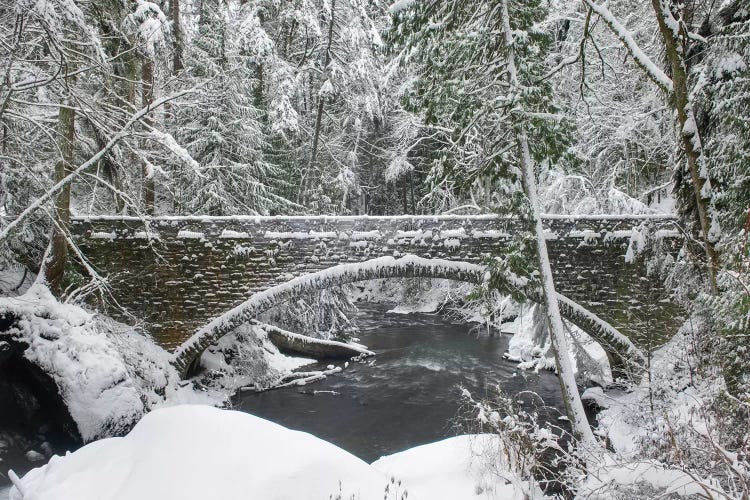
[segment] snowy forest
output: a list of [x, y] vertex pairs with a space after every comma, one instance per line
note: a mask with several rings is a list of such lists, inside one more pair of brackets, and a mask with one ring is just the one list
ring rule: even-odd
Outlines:
[[434, 500], [580, 498], [750, 498], [750, 2], [734, 0], [2, 0], [0, 10], [0, 499], [121, 499]]

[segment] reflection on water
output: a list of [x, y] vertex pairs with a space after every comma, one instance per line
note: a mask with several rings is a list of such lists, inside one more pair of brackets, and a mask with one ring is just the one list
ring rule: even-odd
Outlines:
[[262, 393], [242, 393], [236, 402], [236, 409], [255, 414], [294, 429], [305, 431], [332, 442], [369, 462], [385, 455], [456, 434], [453, 427], [459, 408], [459, 386], [465, 387], [476, 396], [488, 395], [488, 386], [499, 383], [506, 392], [513, 393], [528, 390], [538, 393], [550, 407], [563, 408], [558, 379], [548, 372], [537, 374], [518, 371], [515, 364], [502, 359], [509, 339], [504, 336], [473, 335], [469, 324], [455, 323], [439, 315], [422, 313], [406, 315], [386, 314], [388, 306], [368, 305], [359, 306], [360, 341], [378, 354], [364, 363], [353, 363], [342, 373], [308, 386], [286, 388]]

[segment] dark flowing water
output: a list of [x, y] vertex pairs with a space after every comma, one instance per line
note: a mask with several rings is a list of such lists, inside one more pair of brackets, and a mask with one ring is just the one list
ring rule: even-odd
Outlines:
[[[516, 364], [501, 358], [508, 345], [508, 336], [472, 333], [472, 325], [453, 322], [440, 315], [420, 313], [407, 315], [387, 314], [388, 307], [381, 305], [360, 305], [358, 320], [361, 330], [360, 341], [378, 354], [365, 363], [353, 363], [341, 373], [310, 385], [280, 389], [262, 393], [243, 393], [238, 396], [235, 409], [249, 412], [291, 428], [308, 432], [329, 441], [369, 462], [382, 456], [457, 434], [454, 424], [460, 408], [460, 386], [467, 388], [476, 397], [488, 394], [488, 387], [498, 383], [507, 393], [534, 391], [551, 407], [563, 408], [558, 379], [554, 374], [547, 372], [537, 374], [519, 371]], [[553, 410], [548, 418], [556, 420], [559, 413]]]

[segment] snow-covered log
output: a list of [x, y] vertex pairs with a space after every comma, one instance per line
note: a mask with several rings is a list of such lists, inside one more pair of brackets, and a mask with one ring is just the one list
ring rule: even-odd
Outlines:
[[270, 341], [282, 351], [287, 351], [296, 354], [317, 359], [348, 359], [360, 356], [371, 356], [375, 354], [360, 344], [342, 342], [311, 337], [293, 332], [266, 323], [252, 322], [257, 326], [265, 331]]
[[[242, 324], [251, 320], [261, 313], [279, 304], [314, 291], [355, 282], [388, 278], [408, 278], [415, 277], [445, 279], [480, 284], [484, 282], [487, 272], [482, 265], [438, 259], [428, 259], [410, 255], [399, 258], [383, 257], [359, 263], [347, 263], [297, 277], [285, 283], [255, 294], [241, 304], [214, 319], [198, 330], [181, 346], [174, 353], [173, 364], [184, 378], [205, 349]], [[608, 353], [634, 367], [640, 366], [644, 358], [642, 353], [623, 335], [610, 325], [575, 302], [559, 295], [562, 316], [580, 327], [603, 345]], [[541, 298], [531, 297], [539, 302]]]

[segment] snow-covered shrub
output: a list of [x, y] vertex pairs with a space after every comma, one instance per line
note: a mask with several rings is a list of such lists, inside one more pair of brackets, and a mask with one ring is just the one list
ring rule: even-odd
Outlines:
[[[686, 486], [696, 489], [710, 498], [746, 498], [750, 488], [750, 426], [750, 407], [746, 402], [733, 397], [728, 393], [714, 353], [713, 326], [698, 315], [693, 315], [671, 341], [655, 352], [650, 368], [650, 374], [627, 392], [604, 395], [600, 392], [593, 391], [590, 396], [605, 408], [599, 416], [599, 432], [606, 437], [614, 451], [612, 468], [627, 467], [646, 461], [653, 467], [682, 474], [678, 479]], [[645, 498], [645, 493], [640, 491], [639, 496]], [[662, 494], [668, 485], [662, 485]]]
[[[545, 484], [549, 486], [559, 480], [559, 469], [561, 458], [567, 454], [561, 445], [561, 439], [566, 433], [563, 429], [547, 424], [539, 425], [540, 412], [549, 412], [537, 394], [527, 392], [509, 396], [498, 385], [490, 398], [476, 400], [467, 389], [462, 389], [461, 408], [457, 425], [461, 432], [481, 434], [488, 433], [499, 435], [499, 446], [493, 450], [484, 450], [484, 455], [476, 458], [482, 461], [484, 467], [502, 477], [514, 476], [523, 482], [523, 488], [531, 498], [539, 494], [539, 485]], [[529, 402], [530, 410], [521, 406], [521, 402]]]

